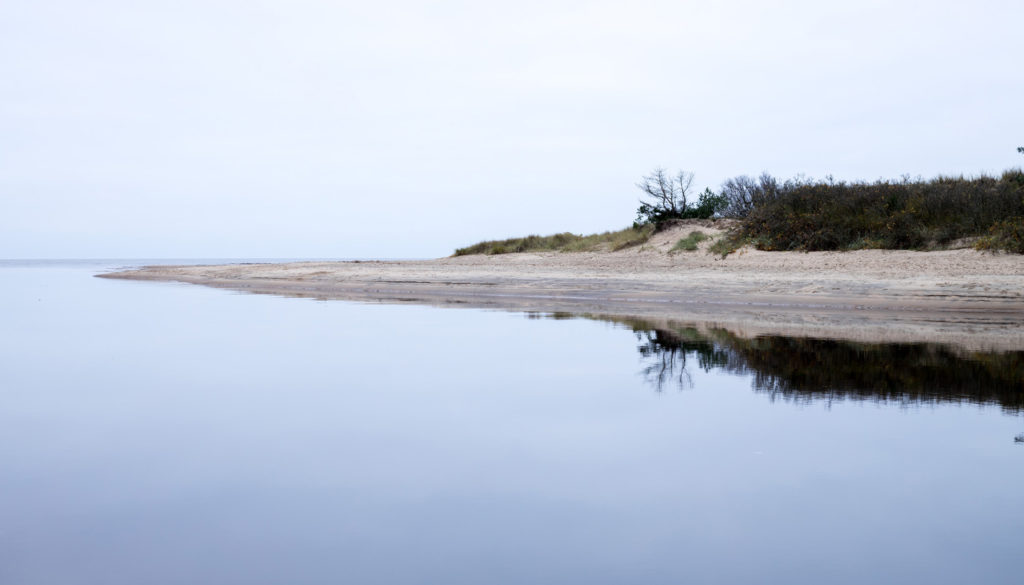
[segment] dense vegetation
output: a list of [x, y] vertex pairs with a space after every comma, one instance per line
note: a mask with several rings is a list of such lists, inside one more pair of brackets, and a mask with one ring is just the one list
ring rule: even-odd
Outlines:
[[722, 188], [727, 204], [722, 214], [741, 219], [740, 228], [731, 236], [735, 244], [751, 244], [762, 250], [843, 250], [869, 248], [900, 249], [926, 249], [946, 246], [963, 238], [979, 238], [974, 245], [983, 249], [1002, 249], [1024, 254], [1024, 171], [1011, 170], [998, 177], [959, 178], [941, 177], [928, 181], [878, 181], [873, 183], [819, 182], [793, 180], [780, 183], [766, 174], [756, 180], [743, 177], [728, 181]]

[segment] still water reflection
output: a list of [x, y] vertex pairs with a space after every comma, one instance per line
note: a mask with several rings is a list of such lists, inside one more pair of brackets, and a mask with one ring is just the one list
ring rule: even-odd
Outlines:
[[1018, 583], [1023, 521], [1024, 447], [1011, 440], [1022, 432], [1020, 354], [968, 354], [948, 347], [866, 344], [772, 337], [744, 338], [727, 331], [624, 319], [528, 319], [509, 313], [284, 299], [182, 285], [100, 280], [90, 275], [116, 263], [0, 265], [0, 584], [396, 583]]
[[771, 397], [804, 402], [858, 400], [907, 405], [927, 403], [966, 403], [1001, 406], [1006, 413], [1017, 414], [1024, 408], [1024, 351], [987, 352], [963, 350], [945, 345], [925, 343], [869, 343], [839, 340], [764, 335], [748, 338], [721, 328], [707, 328], [675, 323], [658, 324], [640, 319], [559, 314], [536, 315], [532, 318], [545, 317], [558, 320], [584, 318], [616, 323], [632, 330], [640, 344], [637, 349], [643, 361], [642, 375], [658, 392], [672, 386], [684, 388], [693, 386], [693, 369], [751, 376], [754, 391], [767, 394]]

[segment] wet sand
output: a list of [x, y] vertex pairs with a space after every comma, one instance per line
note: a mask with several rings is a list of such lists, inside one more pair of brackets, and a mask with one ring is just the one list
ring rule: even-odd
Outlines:
[[766, 252], [744, 249], [724, 259], [707, 252], [708, 241], [698, 251], [670, 253], [672, 245], [695, 228], [715, 236], [719, 231], [713, 224], [692, 223], [659, 233], [645, 246], [616, 252], [532, 253], [385, 262], [310, 262], [200, 266], [158, 266], [100, 275], [107, 278], [185, 282], [254, 293], [370, 302], [413, 303], [536, 312], [569, 312], [668, 320], [729, 329], [745, 335], [773, 334], [825, 337], [865, 341], [948, 343], [972, 350], [1024, 350], [1024, 256], [992, 254], [966, 249], [929, 252], [871, 250], [848, 252]]

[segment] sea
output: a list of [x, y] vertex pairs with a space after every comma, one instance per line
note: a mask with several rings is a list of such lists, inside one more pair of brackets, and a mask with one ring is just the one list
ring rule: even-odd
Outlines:
[[5, 585], [318, 584], [820, 584], [825, 583], [1020, 584], [1024, 561], [1024, 352], [981, 353], [933, 344], [889, 344], [768, 336], [746, 338], [729, 330], [688, 323], [653, 323], [636, 318], [328, 301], [249, 294], [185, 284], [98, 279], [95, 274], [152, 263], [217, 263], [209, 260], [0, 261], [0, 583]]

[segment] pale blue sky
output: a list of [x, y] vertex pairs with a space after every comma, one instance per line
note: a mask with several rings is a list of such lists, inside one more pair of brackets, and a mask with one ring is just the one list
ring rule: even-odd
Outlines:
[[378, 2], [177, 0], [172, 2], [7, 0], [0, 3], [0, 257], [435, 257], [480, 239], [560, 231], [589, 232], [628, 226], [638, 201], [634, 182], [656, 165], [692, 170], [701, 189], [738, 174], [834, 176], [845, 179], [993, 172], [1024, 163], [1014, 148], [1024, 144], [1024, 4], [1018, 1], [700, 2]]

